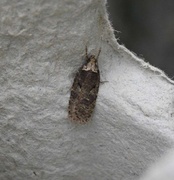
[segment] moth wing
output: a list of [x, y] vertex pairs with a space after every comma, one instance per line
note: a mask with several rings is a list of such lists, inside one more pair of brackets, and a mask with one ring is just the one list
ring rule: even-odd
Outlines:
[[76, 73], [73, 84], [71, 88], [70, 98], [69, 102], [69, 106], [68, 108], [70, 119], [72, 116], [72, 115], [75, 111], [75, 109], [78, 99], [81, 89], [81, 83], [80, 70]]

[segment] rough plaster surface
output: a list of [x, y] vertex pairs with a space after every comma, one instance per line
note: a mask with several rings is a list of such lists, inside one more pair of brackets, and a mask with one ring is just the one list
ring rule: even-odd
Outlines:
[[[140, 59], [116, 42], [107, 17], [104, 0], [52, 0], [48, 1], [42, 0], [24, 1], [12, 0], [14, 1], [2, 0], [0, 4], [0, 18], [1, 22], [0, 31], [0, 154], [0, 180], [22, 180], [26, 179], [59, 180], [137, 180], [147, 168], [151, 164], [161, 156], [174, 145], [174, 127], [173, 123], [174, 109], [174, 83], [159, 70], [151, 66]], [[100, 46], [102, 49], [99, 61], [102, 82], [100, 86], [96, 107], [91, 121], [84, 125], [78, 125], [69, 121], [67, 117], [67, 109], [71, 87], [75, 73], [82, 63], [86, 44], [91, 52], [96, 52]]]
[[169, 152], [154, 165], [145, 173], [141, 179], [142, 180], [173, 180], [174, 178], [174, 151], [172, 150], [173, 151]]

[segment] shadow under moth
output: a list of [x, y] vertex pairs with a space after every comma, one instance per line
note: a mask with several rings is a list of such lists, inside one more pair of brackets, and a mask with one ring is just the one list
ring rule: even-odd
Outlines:
[[101, 51], [101, 48], [98, 52], [97, 56], [93, 55], [88, 55], [88, 51], [86, 46], [86, 62], [81, 66], [76, 74], [71, 90], [69, 104], [68, 110], [69, 114], [69, 118], [73, 121], [81, 123], [85, 123], [89, 121], [94, 110], [98, 93], [100, 81], [100, 74], [98, 66], [98, 58]]

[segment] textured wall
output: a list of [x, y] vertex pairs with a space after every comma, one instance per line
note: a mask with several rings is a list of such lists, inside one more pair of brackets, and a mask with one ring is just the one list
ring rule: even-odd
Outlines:
[[[5, 180], [43, 179], [60, 180], [110, 180], [115, 179], [134, 180], [140, 176], [148, 166], [174, 144], [173, 123], [173, 82], [169, 79], [159, 70], [145, 63], [136, 57], [124, 47], [119, 45], [114, 38], [113, 32], [107, 19], [107, 14], [105, 10], [105, 1], [77, 0], [66, 0], [52, 1], [39, 0], [31, 1], [25, 0], [21, 1], [15, 0], [11, 1], [5, 0], [0, 2], [0, 18], [1, 22], [0, 33], [0, 146], [0, 179]], [[74, 123], [69, 120], [67, 110], [71, 87], [75, 73], [82, 64], [86, 44], [89, 51], [95, 53], [101, 47], [101, 54], [99, 58], [99, 64], [101, 75], [101, 82], [95, 111], [90, 122], [83, 125]]]

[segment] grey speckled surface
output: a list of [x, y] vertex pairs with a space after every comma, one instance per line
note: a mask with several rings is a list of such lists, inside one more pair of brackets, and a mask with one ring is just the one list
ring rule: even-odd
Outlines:
[[[5, 180], [41, 179], [62, 180], [118, 180], [133, 180], [139, 177], [149, 165], [174, 144], [173, 125], [173, 82], [166, 77], [161, 71], [145, 63], [136, 57], [123, 47], [118, 45], [114, 37], [113, 32], [109, 24], [105, 10], [105, 2], [97, 0], [71, 0], [47, 1], [41, 0], [30, 1], [26, 0], [20, 1], [16, 0], [12, 1], [5, 0], [0, 2], [0, 84], [0, 179]], [[96, 51], [100, 46], [102, 49], [99, 61], [102, 82], [100, 86], [96, 107], [91, 121], [85, 125], [72, 124], [67, 117], [67, 109], [71, 86], [74, 75], [83, 62], [83, 55], [87, 44], [89, 51]]]

